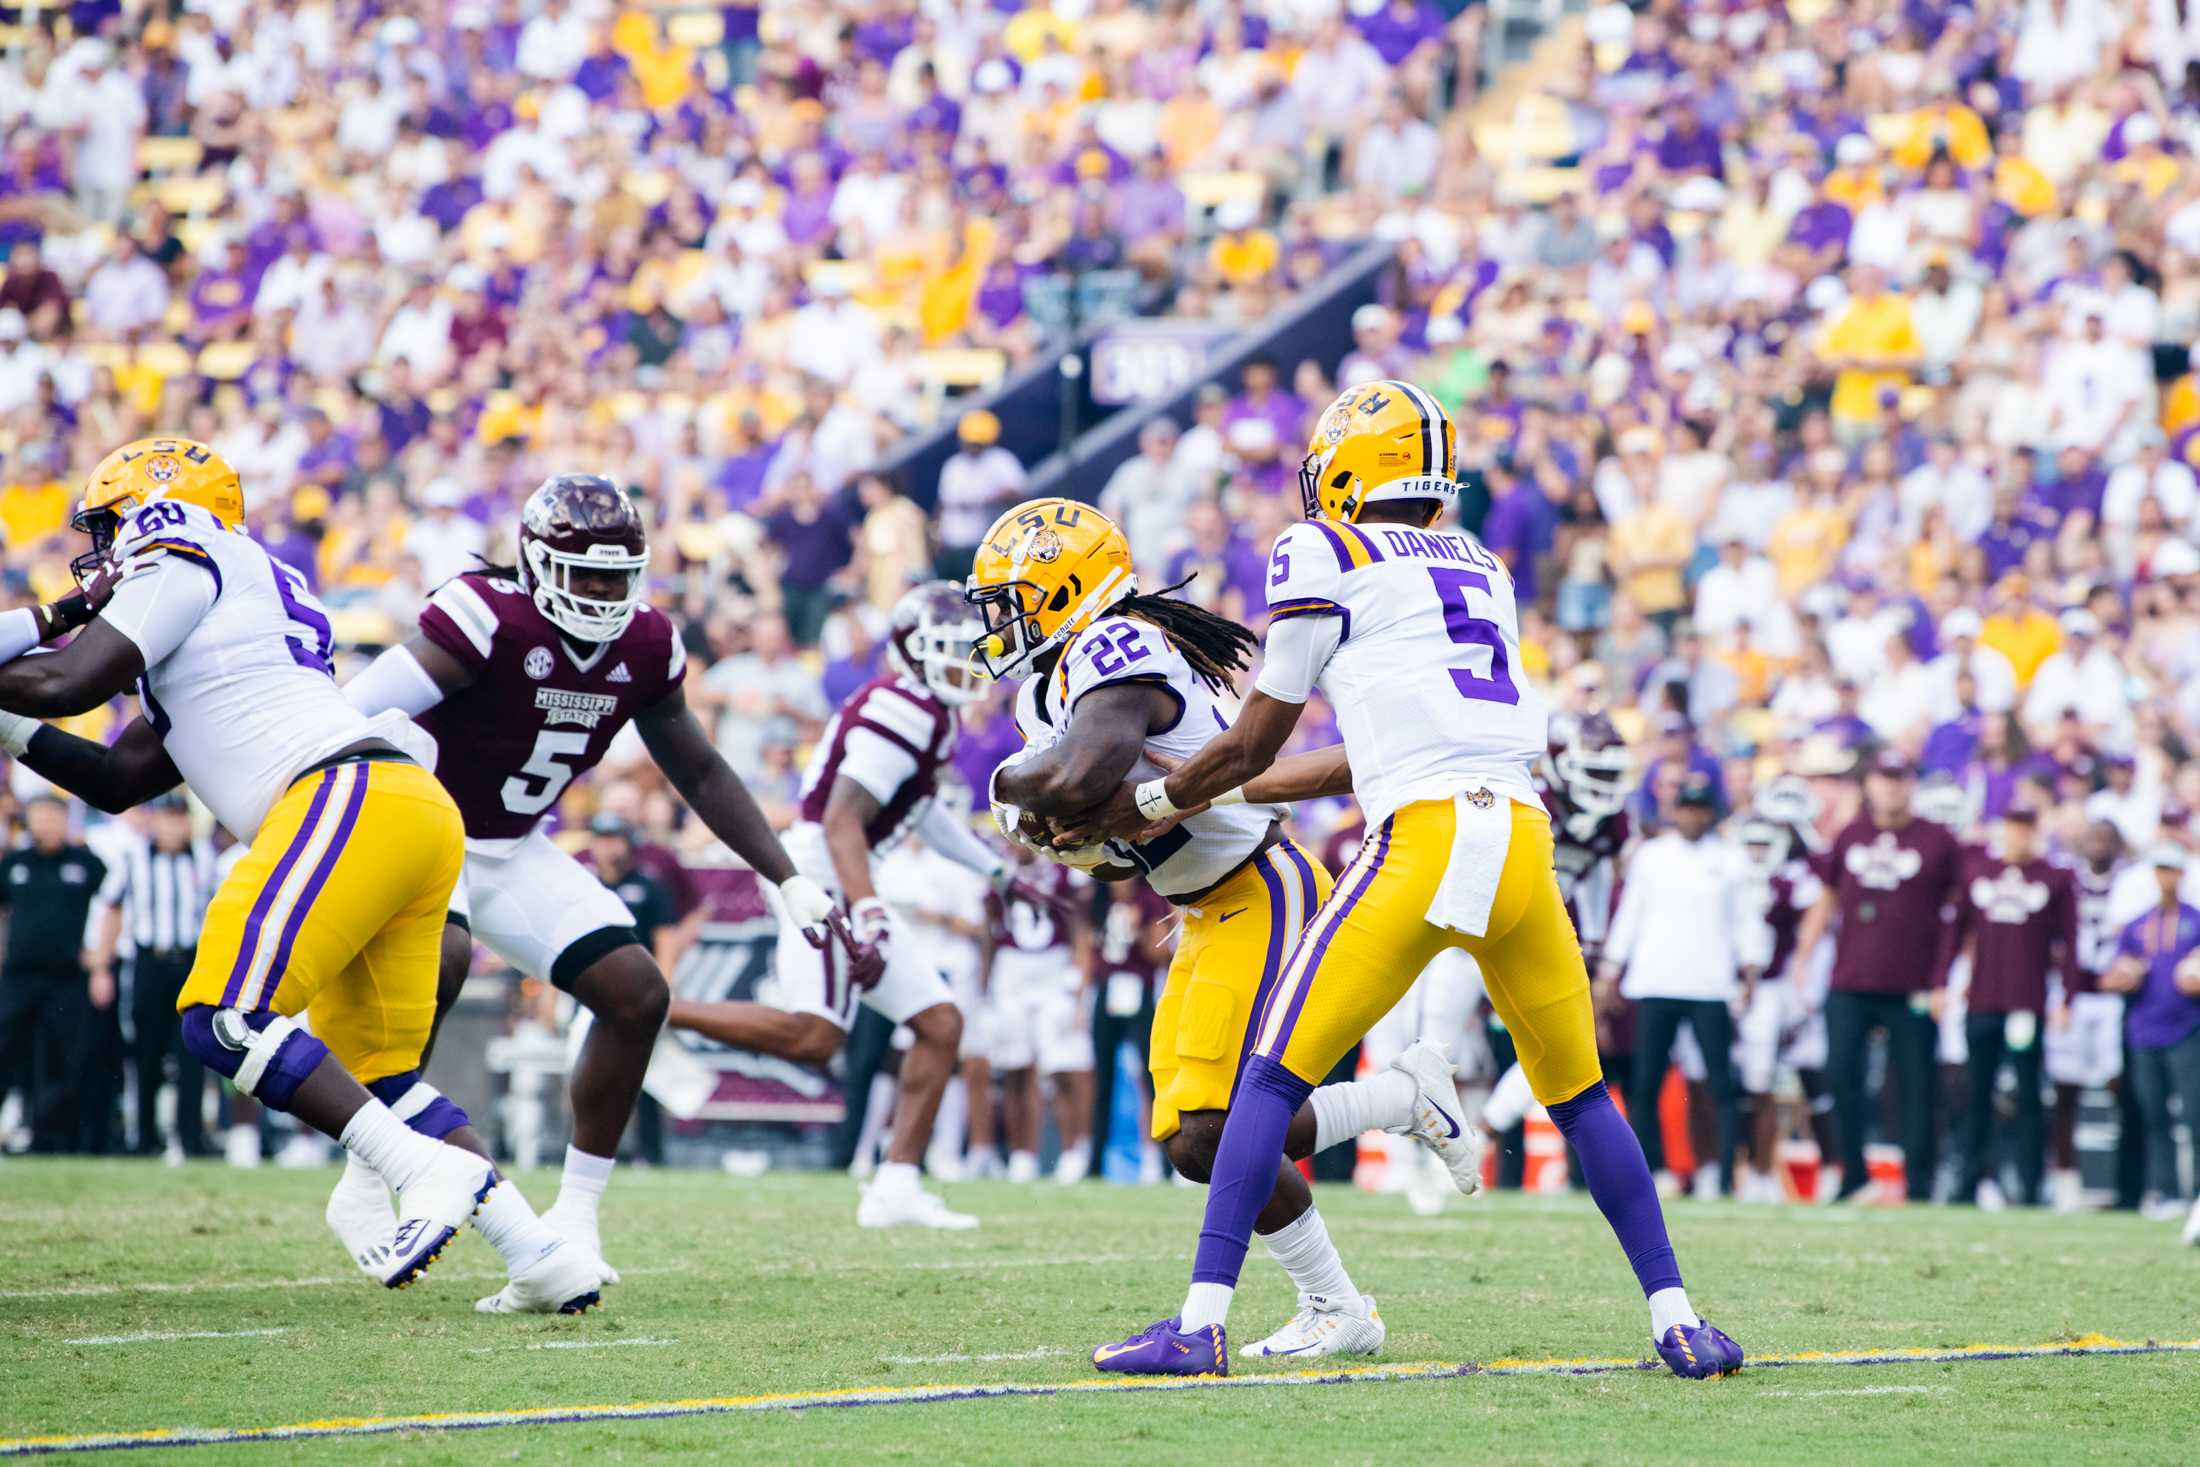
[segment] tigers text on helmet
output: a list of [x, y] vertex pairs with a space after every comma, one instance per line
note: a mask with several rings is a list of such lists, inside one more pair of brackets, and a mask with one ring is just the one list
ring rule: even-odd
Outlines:
[[[648, 556], [643, 521], [628, 497], [609, 478], [588, 474], [563, 474], [548, 479], [531, 494], [522, 510], [518, 541], [518, 580], [543, 615], [562, 631], [581, 642], [606, 642], [622, 635], [643, 603]], [[584, 593], [580, 578], [590, 582]]]
[[1432, 500], [1440, 508], [1457, 505], [1457, 432], [1447, 412], [1427, 390], [1399, 380], [1383, 380], [1347, 389], [1321, 414], [1301, 465], [1300, 481], [1305, 517], [1355, 522], [1367, 504], [1387, 500]]
[[1601, 817], [1618, 813], [1625, 808], [1635, 771], [1633, 755], [1611, 721], [1601, 713], [1589, 713], [1563, 726], [1554, 721], [1552, 759], [1553, 769], [1569, 803], [1580, 812]]
[[898, 674], [922, 684], [948, 706], [963, 706], [982, 696], [986, 689], [970, 664], [972, 647], [986, 629], [965, 601], [960, 582], [937, 580], [918, 585], [901, 597], [892, 610], [886, 648], [888, 662]]
[[92, 471], [71, 522], [72, 528], [91, 537], [93, 549], [73, 559], [70, 567], [80, 581], [91, 574], [110, 549], [123, 522], [144, 505], [159, 500], [177, 501], [206, 509], [230, 529], [241, 527], [245, 513], [240, 478], [232, 465], [210, 446], [182, 437], [154, 437], [135, 441], [110, 452]]
[[1014, 675], [1042, 653], [1059, 646], [1136, 589], [1130, 551], [1120, 527], [1092, 506], [1068, 499], [1046, 498], [1019, 504], [994, 521], [977, 550], [964, 597], [981, 611], [985, 624], [973, 653], [987, 676], [996, 679]]

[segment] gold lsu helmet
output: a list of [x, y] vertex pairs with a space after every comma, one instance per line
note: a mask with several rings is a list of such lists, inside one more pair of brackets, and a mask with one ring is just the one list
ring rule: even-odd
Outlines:
[[1321, 414], [1301, 465], [1300, 482], [1306, 518], [1354, 522], [1367, 504], [1384, 500], [1422, 499], [1436, 501], [1436, 512], [1457, 502], [1457, 432], [1448, 414], [1428, 391], [1400, 380], [1382, 380], [1348, 388]]
[[1088, 504], [1061, 498], [1043, 498], [1020, 504], [996, 519], [977, 550], [964, 598], [980, 610], [986, 626], [972, 653], [987, 677], [998, 679], [1014, 674], [1044, 652], [1067, 641], [1115, 603], [1137, 591], [1127, 539], [1115, 522]]
[[72, 528], [91, 537], [92, 549], [71, 564], [81, 578], [106, 555], [124, 521], [149, 502], [165, 500], [186, 503], [205, 509], [231, 529], [241, 526], [245, 513], [240, 477], [229, 462], [209, 446], [181, 437], [152, 437], [128, 443], [107, 455], [88, 476], [82, 500], [71, 520]]

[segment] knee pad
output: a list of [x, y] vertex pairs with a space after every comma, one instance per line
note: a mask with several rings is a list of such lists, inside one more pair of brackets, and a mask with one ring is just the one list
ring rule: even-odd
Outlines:
[[180, 1016], [184, 1048], [205, 1066], [229, 1078], [239, 1091], [279, 1110], [287, 1110], [295, 1091], [329, 1053], [319, 1040], [289, 1019], [271, 1012], [251, 1013], [196, 1004]]
[[420, 1072], [415, 1069], [368, 1083], [366, 1088], [411, 1129], [432, 1139], [441, 1140], [457, 1129], [470, 1125], [470, 1118], [464, 1110], [422, 1079]]

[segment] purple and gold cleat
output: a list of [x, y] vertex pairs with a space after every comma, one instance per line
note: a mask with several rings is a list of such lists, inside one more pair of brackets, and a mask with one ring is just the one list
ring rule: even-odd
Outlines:
[[1740, 1371], [1744, 1363], [1744, 1352], [1738, 1344], [1722, 1331], [1705, 1321], [1693, 1328], [1678, 1325], [1670, 1327], [1656, 1343], [1657, 1352], [1675, 1375], [1687, 1379], [1711, 1379]]
[[1104, 1372], [1143, 1375], [1222, 1376], [1228, 1374], [1228, 1351], [1224, 1326], [1214, 1324], [1192, 1332], [1180, 1331], [1176, 1316], [1158, 1321], [1123, 1342], [1096, 1347], [1091, 1358], [1097, 1369]]

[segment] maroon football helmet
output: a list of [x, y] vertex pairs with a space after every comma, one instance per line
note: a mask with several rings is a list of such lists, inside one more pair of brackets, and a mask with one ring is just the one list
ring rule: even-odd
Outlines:
[[[643, 520], [627, 496], [607, 477], [588, 474], [563, 474], [548, 479], [531, 494], [522, 510], [518, 541], [518, 579], [543, 615], [567, 634], [583, 642], [607, 642], [622, 634], [643, 602], [647, 549]], [[586, 595], [575, 585], [576, 576], [587, 576], [592, 583]], [[602, 594], [611, 583], [623, 588], [615, 594]]]
[[1634, 759], [1611, 720], [1601, 713], [1588, 713], [1563, 727], [1553, 719], [1552, 766], [1570, 805], [1584, 813], [1603, 817], [1624, 810], [1634, 772]]
[[887, 641], [888, 662], [899, 675], [921, 683], [948, 706], [965, 706], [989, 690], [971, 669], [971, 647], [986, 632], [980, 619], [964, 599], [960, 582], [932, 581], [918, 585], [903, 595], [892, 611]]

